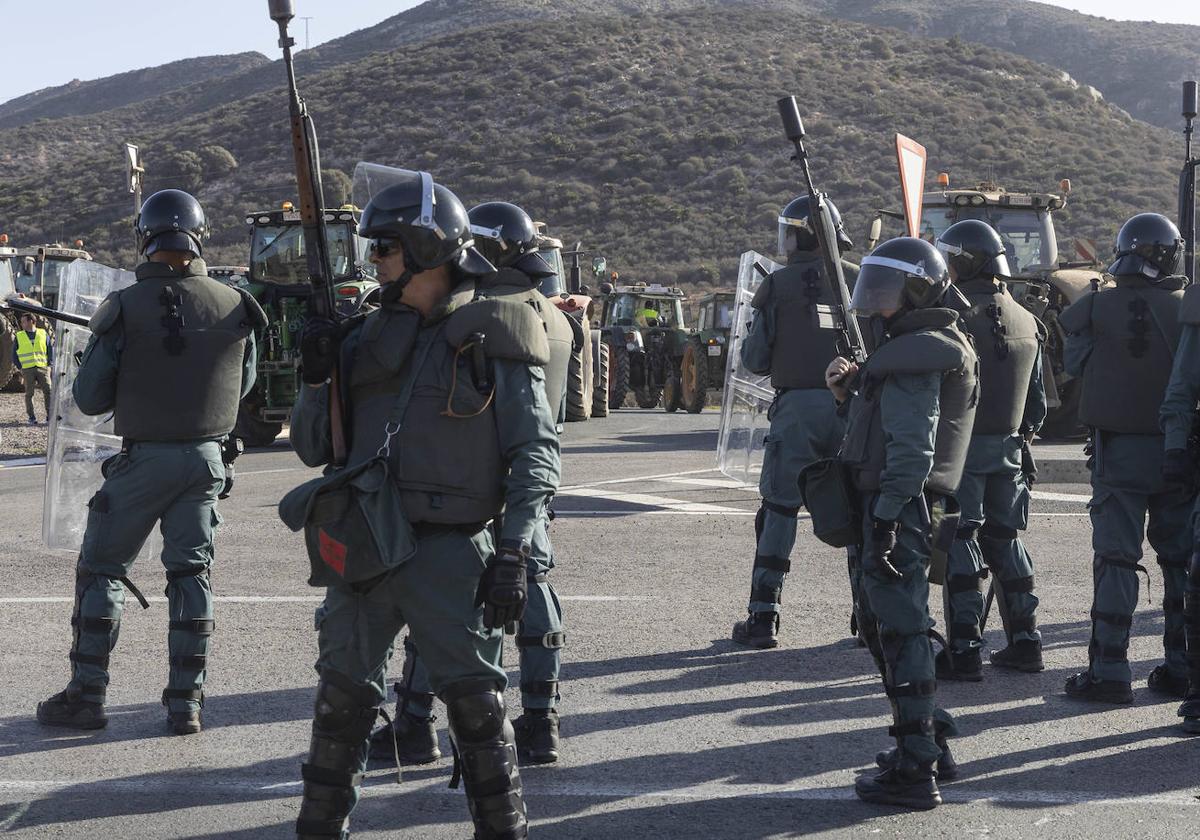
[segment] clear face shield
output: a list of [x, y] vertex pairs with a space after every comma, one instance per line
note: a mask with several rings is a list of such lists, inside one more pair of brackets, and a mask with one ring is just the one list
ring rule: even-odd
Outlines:
[[908, 276], [927, 277], [925, 266], [885, 257], [867, 256], [862, 261], [851, 302], [851, 309], [856, 316], [869, 317], [876, 315], [890, 315], [902, 308]]
[[797, 243], [802, 231], [808, 233], [809, 237], [814, 236], [807, 218], [803, 219], [793, 219], [780, 215], [778, 220], [777, 255], [786, 258], [796, 251], [801, 250]]

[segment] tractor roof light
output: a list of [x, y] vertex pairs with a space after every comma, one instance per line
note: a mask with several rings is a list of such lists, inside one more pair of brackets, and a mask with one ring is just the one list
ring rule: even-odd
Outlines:
[[284, 201], [281, 205], [281, 209], [286, 212], [291, 212], [294, 208], [294, 204], [290, 201]]
[[944, 189], [948, 188], [950, 183], [948, 172], [938, 172], [937, 179], [937, 185]]

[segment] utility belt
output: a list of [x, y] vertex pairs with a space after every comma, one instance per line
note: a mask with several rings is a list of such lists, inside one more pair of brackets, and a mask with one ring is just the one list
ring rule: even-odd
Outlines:
[[[230, 435], [223, 438], [210, 440], [221, 445], [222, 461], [224, 466], [225, 480], [224, 484], [218, 495], [218, 499], [225, 499], [229, 497], [233, 488], [235, 473], [234, 462], [244, 451], [244, 443], [241, 438]], [[123, 436], [121, 443], [120, 454], [129, 455], [135, 446], [144, 445], [155, 445], [170, 446], [186, 443], [182, 441], [141, 441]], [[196, 441], [199, 444], [210, 442], [209, 439]]]
[[425, 522], [419, 522], [412, 525], [414, 536], [419, 540], [424, 540], [447, 534], [456, 533], [468, 536], [473, 536], [488, 527], [489, 522], [479, 522], [456, 524]]

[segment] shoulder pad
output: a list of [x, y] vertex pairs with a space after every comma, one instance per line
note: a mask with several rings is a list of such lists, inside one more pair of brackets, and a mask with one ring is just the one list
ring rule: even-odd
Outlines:
[[476, 300], [455, 310], [447, 321], [445, 336], [453, 346], [460, 346], [470, 334], [478, 332], [485, 336], [483, 344], [485, 353], [491, 358], [511, 359], [534, 365], [546, 365], [550, 359], [550, 350], [545, 326], [541, 317], [529, 304], [500, 298]]
[[750, 304], [752, 308], [760, 310], [764, 309], [772, 294], [774, 272], [763, 279], [755, 293]]
[[1179, 316], [1179, 323], [1184, 324], [1200, 324], [1200, 285], [1192, 285], [1187, 288], [1183, 294]]
[[120, 291], [114, 291], [107, 296], [89, 319], [88, 329], [96, 335], [102, 335], [110, 330], [119, 320], [121, 312]]
[[247, 290], [240, 288], [235, 288], [241, 297], [248, 316], [248, 321], [247, 326], [250, 326], [257, 330], [265, 328], [268, 324], [268, 318], [258, 301]]
[[885, 376], [894, 374], [943, 372], [958, 369], [970, 363], [969, 348], [943, 331], [921, 331], [905, 334], [890, 340], [878, 348], [868, 362], [869, 372], [877, 376]]
[[1060, 314], [1058, 318], [1059, 322], [1068, 333], [1079, 333], [1089, 327], [1091, 323], [1093, 302], [1095, 297], [1099, 292], [1093, 291], [1085, 294]]

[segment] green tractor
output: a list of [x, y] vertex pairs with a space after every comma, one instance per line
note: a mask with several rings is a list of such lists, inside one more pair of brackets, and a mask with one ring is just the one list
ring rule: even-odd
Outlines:
[[662, 399], [666, 412], [673, 412], [682, 406], [682, 389], [680, 379], [680, 365], [688, 339], [682, 305], [684, 295], [680, 288], [641, 284], [615, 286], [605, 282], [601, 287], [602, 302], [601, 333], [609, 351], [608, 402], [610, 410], [622, 407], [628, 392], [632, 391], [638, 406], [644, 409], [655, 408]]
[[715, 292], [703, 296], [697, 304], [698, 320], [696, 328], [688, 338], [680, 362], [680, 381], [682, 406], [690, 413], [699, 413], [704, 409], [709, 389], [719, 392], [723, 389], [736, 296], [735, 292]]
[[[241, 286], [252, 294], [267, 313], [268, 325], [257, 334], [258, 348], [257, 382], [240, 406], [234, 433], [249, 446], [270, 446], [289, 419], [299, 386], [300, 334], [307, 316], [308, 300], [313, 292], [309, 279], [300, 214], [286, 201], [280, 209], [250, 213], [245, 217], [250, 230], [250, 258], [248, 267], [213, 267], [210, 273], [230, 285]], [[367, 241], [356, 234], [360, 211], [350, 205], [325, 212], [326, 236], [332, 269], [337, 313], [346, 317], [377, 304], [379, 292], [374, 269], [367, 258]]]

